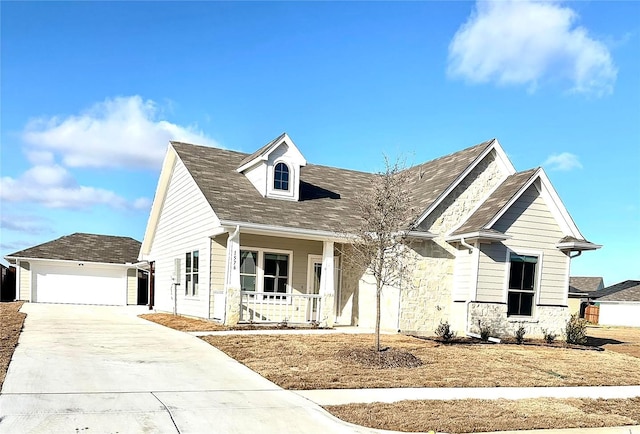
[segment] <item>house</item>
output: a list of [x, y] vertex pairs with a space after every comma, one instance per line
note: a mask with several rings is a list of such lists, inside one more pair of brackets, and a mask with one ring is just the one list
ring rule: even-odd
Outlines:
[[585, 308], [588, 303], [588, 297], [589, 293], [604, 289], [604, 282], [602, 277], [587, 277], [571, 276], [569, 281], [568, 296], [568, 302], [570, 314], [579, 314], [580, 317], [584, 317], [584, 312]]
[[16, 290], [18, 300], [34, 302], [109, 305], [146, 304], [148, 288], [143, 279], [138, 279], [139, 269], [144, 264], [138, 264], [137, 258], [141, 245], [139, 241], [126, 237], [100, 235], [81, 233], [76, 233], [7, 255], [5, 259], [17, 267]]
[[[377, 180], [374, 174], [310, 164], [286, 132], [251, 154], [171, 141], [163, 164], [139, 258], [150, 263], [155, 270], [155, 307], [161, 310], [210, 319], [232, 325], [241, 322], [305, 322], [373, 328], [375, 321], [375, 285], [366, 270], [349, 269], [341, 253], [348, 251], [348, 239], [340, 234], [355, 229], [360, 222], [355, 201]], [[571, 258], [583, 251], [600, 248], [583, 237], [541, 167], [517, 173], [498, 141], [494, 139], [408, 169], [410, 200], [419, 211], [406, 231], [413, 241], [414, 271], [399, 287], [384, 287], [382, 302], [382, 329], [431, 335], [440, 321], [448, 321], [458, 332], [477, 330], [479, 322], [491, 326], [496, 334], [512, 333], [522, 323], [530, 334], [541, 334], [543, 329], [560, 330], [569, 316], [567, 291]]]
[[594, 304], [599, 307], [598, 324], [603, 325], [640, 327], [640, 280], [627, 280], [594, 292], [589, 293], [589, 297]]

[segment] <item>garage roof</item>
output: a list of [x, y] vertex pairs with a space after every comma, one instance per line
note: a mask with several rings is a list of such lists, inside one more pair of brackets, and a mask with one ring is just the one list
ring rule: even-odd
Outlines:
[[640, 302], [640, 281], [636, 280], [627, 280], [590, 294], [590, 298], [597, 298], [597, 301], [610, 301], [633, 302]]
[[136, 263], [141, 244], [138, 240], [127, 237], [79, 233], [74, 233], [54, 240], [7, 255], [6, 258], [23, 258], [64, 260], [84, 262], [112, 263], [117, 264]]

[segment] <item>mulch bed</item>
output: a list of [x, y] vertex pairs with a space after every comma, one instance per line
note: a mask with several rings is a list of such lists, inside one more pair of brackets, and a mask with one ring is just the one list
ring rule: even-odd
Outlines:
[[24, 302], [20, 301], [17, 302], [0, 302], [0, 318], [2, 318], [2, 327], [0, 327], [0, 390], [4, 381], [8, 367], [15, 349], [18, 344], [18, 340], [22, 329], [26, 314], [18, 312]]
[[366, 347], [356, 347], [354, 348], [345, 348], [340, 350], [336, 353], [336, 357], [341, 360], [348, 362], [356, 363], [364, 367], [378, 369], [407, 368], [412, 368], [422, 366], [423, 364], [422, 360], [418, 358], [409, 352], [387, 347], [378, 352], [374, 348]]

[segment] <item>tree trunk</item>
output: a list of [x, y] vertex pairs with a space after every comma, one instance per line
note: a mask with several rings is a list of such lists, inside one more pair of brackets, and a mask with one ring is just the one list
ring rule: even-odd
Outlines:
[[376, 352], [380, 352], [381, 349], [380, 344], [380, 331], [381, 309], [381, 288], [376, 288], [376, 312], [375, 335], [375, 346]]

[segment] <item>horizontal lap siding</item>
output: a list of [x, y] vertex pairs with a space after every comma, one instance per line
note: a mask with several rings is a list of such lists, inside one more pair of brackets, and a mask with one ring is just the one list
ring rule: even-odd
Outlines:
[[558, 242], [564, 235], [544, 200], [539, 194], [536, 188], [532, 185], [501, 218], [494, 227], [512, 237], [503, 243], [516, 252], [520, 249], [525, 251], [530, 250], [543, 252], [539, 293], [539, 304], [562, 305], [566, 303], [567, 285], [567, 279], [569, 268], [569, 258], [555, 247]]
[[[171, 297], [173, 287], [171, 277], [174, 270], [174, 260], [178, 257], [181, 261], [180, 279], [181, 283], [177, 290], [177, 308], [179, 313], [204, 318], [209, 317], [210, 257], [210, 235], [219, 222], [213, 211], [182, 162], [177, 158], [171, 177], [151, 249], [149, 259], [156, 262], [155, 293], [155, 303], [158, 310], [172, 311], [174, 302]], [[199, 250], [199, 288], [197, 297], [188, 297], [184, 296], [185, 272], [185, 253]]]
[[137, 276], [137, 269], [127, 269], [127, 304], [132, 305], [137, 304], [137, 286], [138, 281]]
[[293, 251], [292, 266], [292, 280], [291, 284], [294, 290], [300, 293], [307, 293], [307, 277], [308, 255], [322, 255], [323, 247], [323, 243], [319, 241], [302, 240], [298, 239], [273, 237], [240, 233], [240, 242], [241, 248], [252, 247], [264, 249], [287, 250]]
[[480, 251], [477, 296], [477, 301], [490, 302], [504, 302], [504, 294], [506, 266], [505, 262], [506, 252], [506, 247], [502, 244], [496, 242], [491, 244], [480, 244]]
[[30, 301], [31, 299], [31, 267], [29, 262], [22, 262], [21, 260], [20, 264], [19, 277], [19, 281], [20, 287], [18, 297], [19, 300]]

